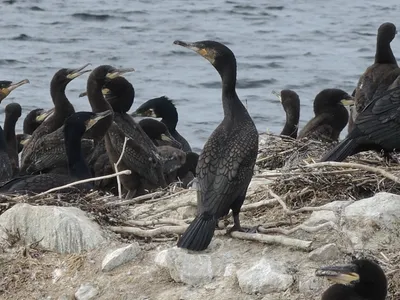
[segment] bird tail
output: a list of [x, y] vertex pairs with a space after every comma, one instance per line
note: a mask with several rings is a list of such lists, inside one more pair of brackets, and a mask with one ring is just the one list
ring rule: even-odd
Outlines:
[[326, 153], [320, 161], [322, 162], [329, 161], [334, 161], [339, 162], [343, 161], [347, 157], [356, 153], [357, 142], [354, 139], [346, 138], [342, 141], [332, 149]]
[[184, 233], [179, 240], [177, 244], [178, 247], [196, 251], [201, 251], [206, 249], [210, 243], [217, 225], [217, 220], [211, 215], [206, 214], [202, 214], [197, 216], [192, 222]]

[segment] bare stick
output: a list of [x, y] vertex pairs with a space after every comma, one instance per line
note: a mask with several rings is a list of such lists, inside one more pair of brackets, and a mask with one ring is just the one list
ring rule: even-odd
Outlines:
[[160, 224], [168, 224], [181, 226], [185, 226], [187, 225], [185, 221], [184, 220], [180, 220], [174, 219], [164, 218], [166, 219], [151, 220], [147, 221], [141, 220], [132, 220], [125, 222], [127, 224], [131, 226], [154, 226]]
[[154, 237], [163, 234], [183, 234], [186, 229], [189, 226], [166, 226], [148, 230], [138, 229], [140, 228], [129, 227], [115, 226], [106, 227], [114, 232], [121, 233], [127, 233], [132, 234], [136, 236], [143, 237]]
[[[118, 166], [120, 163], [123, 157], [126, 147], [127, 141], [130, 139], [125, 136], [121, 154], [118, 160], [114, 165], [115, 172], [118, 173]], [[117, 180], [118, 190], [119, 199], [122, 199], [122, 189], [121, 185], [120, 178], [121, 177], [117, 176]]]
[[144, 200], [150, 199], [154, 199], [153, 198], [161, 195], [165, 193], [162, 191], [158, 191], [156, 192], [155, 192], [147, 194], [140, 196], [134, 198], [129, 200], [121, 201], [110, 202], [105, 204], [106, 207], [115, 206], [121, 206], [126, 205], [135, 204]]
[[332, 222], [331, 221], [315, 226], [307, 226], [303, 224], [301, 224], [293, 228], [289, 229], [277, 228], [278, 227], [272, 228], [267, 228], [259, 227], [257, 230], [262, 233], [278, 233], [284, 235], [289, 235], [299, 230], [302, 230], [306, 232], [311, 233], [317, 232], [323, 229], [328, 227], [330, 228], [337, 229], [337, 226]]
[[157, 202], [168, 199], [175, 197], [179, 195], [189, 193], [194, 191], [196, 190], [185, 189], [178, 192], [173, 193], [169, 195], [164, 196], [156, 199], [151, 199], [153, 200], [148, 202], [148, 203], [152, 203]]
[[[126, 170], [113, 174], [90, 178], [73, 182], [62, 186], [53, 188], [46, 191], [38, 194], [29, 198], [32, 200], [39, 198], [44, 195], [50, 193], [67, 188], [73, 186], [80, 184], [104, 179], [111, 178], [121, 175], [127, 175], [131, 174], [131, 170]], [[19, 196], [14, 198], [12, 199], [14, 200], [22, 199], [26, 196]]]
[[356, 163], [334, 162], [330, 161], [332, 162], [322, 162], [310, 164], [305, 166], [305, 167], [310, 168], [317, 168], [329, 166], [334, 167], [356, 168], [381, 175], [397, 183], [400, 183], [400, 178], [388, 172], [381, 168], [373, 167], [366, 165]]
[[[279, 235], [267, 235], [255, 233], [248, 233], [235, 231], [231, 233], [232, 237], [240, 239], [245, 240], [255, 241], [268, 244], [280, 244], [285, 246], [294, 247], [305, 250], [311, 250], [312, 241], [307, 241], [291, 238], [285, 236]], [[221, 235], [217, 230], [215, 235]]]
[[247, 204], [242, 206], [241, 209], [242, 212], [247, 211], [248, 211], [260, 208], [266, 206], [272, 206], [278, 202], [276, 199], [266, 199], [253, 203]]

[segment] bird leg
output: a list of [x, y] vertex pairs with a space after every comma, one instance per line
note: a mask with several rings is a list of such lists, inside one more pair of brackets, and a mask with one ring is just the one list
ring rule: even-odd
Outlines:
[[257, 226], [250, 228], [243, 228], [240, 224], [239, 213], [233, 213], [233, 217], [234, 223], [233, 227], [227, 230], [227, 234], [229, 234], [234, 231], [244, 232], [249, 233], [256, 233], [259, 226]]

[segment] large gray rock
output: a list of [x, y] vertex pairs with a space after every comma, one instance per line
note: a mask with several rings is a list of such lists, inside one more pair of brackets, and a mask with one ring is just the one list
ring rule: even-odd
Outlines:
[[82, 284], [79, 288], [75, 294], [75, 296], [76, 300], [87, 300], [96, 299], [98, 292], [97, 288], [93, 286], [90, 284]]
[[160, 252], [155, 259], [156, 264], [162, 268], [167, 269], [172, 279], [177, 282], [181, 282], [193, 286], [202, 286], [211, 282], [218, 272], [222, 270], [221, 265], [217, 265], [223, 263], [219, 260], [213, 260], [210, 254], [190, 252], [186, 250], [175, 247]]
[[322, 206], [320, 207], [325, 209], [327, 210], [321, 210], [315, 211], [311, 214], [310, 218], [305, 221], [304, 224], [308, 226], [316, 226], [325, 223], [329, 221], [336, 222], [337, 220], [336, 216], [336, 212], [343, 210], [347, 206], [352, 202], [350, 201], [334, 201], [329, 203]]
[[239, 285], [242, 291], [248, 294], [253, 294], [257, 293], [264, 294], [274, 293], [284, 291], [290, 287], [294, 280], [292, 276], [285, 273], [284, 269], [282, 265], [275, 261], [269, 261], [264, 258], [258, 263], [250, 268], [243, 268], [237, 271], [237, 274]]
[[106, 255], [107, 256], [103, 259], [102, 266], [102, 271], [110, 271], [114, 269], [116, 269], [115, 268], [135, 259], [140, 252], [141, 251], [140, 247], [138, 243], [134, 243], [127, 246], [117, 249]]
[[[104, 241], [101, 229], [99, 225], [89, 219], [83, 211], [77, 208], [71, 207], [41, 206], [34, 206], [27, 204], [16, 204], [15, 206], [0, 215], [0, 227], [14, 233], [18, 232], [25, 243], [28, 244], [39, 242], [39, 245], [45, 249], [61, 253], [78, 253], [92, 249]], [[0, 229], [0, 237], [6, 238], [6, 233]]]
[[332, 243], [331, 244], [327, 244], [321, 247], [314, 250], [308, 254], [308, 258], [313, 261], [322, 262], [324, 262], [337, 259], [340, 255], [340, 251], [336, 245], [336, 244]]

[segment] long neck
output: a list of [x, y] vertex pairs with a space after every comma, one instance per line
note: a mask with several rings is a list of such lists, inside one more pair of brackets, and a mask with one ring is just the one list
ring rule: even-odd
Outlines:
[[74, 134], [65, 137], [65, 142], [66, 152], [68, 160], [69, 175], [76, 178], [81, 179], [85, 179], [91, 177], [90, 171], [86, 163], [82, 152], [81, 145], [81, 136]]
[[295, 139], [297, 138], [298, 128], [299, 118], [299, 114], [290, 113], [286, 112], [286, 122], [283, 129], [281, 133], [281, 135], [289, 136]]
[[375, 63], [397, 64], [397, 62], [395, 58], [390, 45], [390, 41], [383, 37], [378, 35], [377, 44], [376, 48]]
[[164, 111], [164, 115], [161, 121], [161, 122], [165, 124], [169, 131], [170, 132], [175, 132], [178, 120], [178, 114], [176, 109], [174, 108], [176, 107], [172, 107], [165, 112]]
[[75, 112], [73, 105], [69, 101], [65, 93], [65, 86], [60, 86], [54, 83], [51, 87], [50, 93], [55, 107], [54, 114], [49, 118], [47, 123], [48, 129], [48, 133], [52, 132], [61, 127], [64, 123], [67, 118]]
[[16, 119], [6, 115], [5, 121], [4, 124], [4, 133], [5, 139], [8, 145], [14, 145], [15, 150], [16, 148], [16, 140], [15, 129], [17, 120]]
[[89, 78], [89, 79], [87, 83], [87, 95], [93, 112], [97, 113], [112, 109], [110, 104], [105, 100], [103, 95], [102, 92], [102, 85], [92, 78]]
[[0, 151], [7, 151], [7, 146], [2, 127], [0, 125]]
[[238, 113], [241, 113], [246, 110], [236, 93], [235, 87], [236, 85], [236, 63], [225, 64], [222, 70], [218, 70], [221, 76], [222, 82], [222, 93], [224, 116], [227, 117], [231, 117], [235, 118]]

